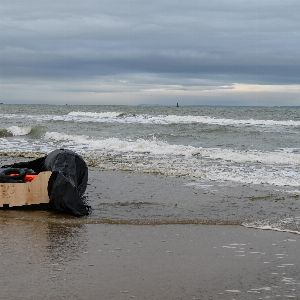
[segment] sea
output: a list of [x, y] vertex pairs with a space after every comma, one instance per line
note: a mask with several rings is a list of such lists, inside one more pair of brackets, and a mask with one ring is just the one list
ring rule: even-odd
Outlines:
[[[263, 188], [266, 192], [262, 199], [251, 194], [238, 196], [241, 203], [245, 197], [263, 201], [265, 203], [278, 201], [278, 193], [290, 201], [300, 203], [300, 107], [258, 107], [190, 106], [175, 107], [142, 105], [138, 106], [68, 105], [10, 105], [2, 104], [0, 108], [0, 155], [12, 157], [24, 156], [33, 158], [38, 157], [58, 148], [67, 148], [81, 154], [91, 167], [104, 171], [109, 170], [128, 171], [135, 174], [146, 174], [174, 178], [183, 178], [184, 186], [189, 186], [196, 190], [216, 190], [222, 193], [231, 189], [246, 189], [251, 192]], [[279, 227], [277, 220], [272, 223], [261, 220], [245, 223], [248, 227], [259, 227], [263, 229], [287, 230], [300, 233], [300, 215], [296, 209], [292, 216], [286, 214]], [[285, 225], [292, 223], [292, 227]]]

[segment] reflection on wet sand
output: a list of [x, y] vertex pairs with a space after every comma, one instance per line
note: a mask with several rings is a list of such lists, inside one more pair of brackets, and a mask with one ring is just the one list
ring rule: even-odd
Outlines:
[[298, 238], [287, 233], [257, 231], [235, 226], [200, 226], [188, 225], [140, 226], [84, 224], [68, 224], [48, 222], [26, 222], [10, 218], [7, 222], [0, 222], [0, 299], [133, 299], [232, 299], [233, 293], [235, 299], [251, 300], [256, 293], [265, 298], [295, 298], [299, 296], [299, 260], [297, 255], [299, 247]]
[[[80, 223], [74, 224], [65, 224], [65, 222], [55, 222], [55, 219], [63, 221], [64, 217], [59, 215], [55, 216], [50, 212], [42, 211], [0, 211], [0, 227], [3, 232], [1, 235], [3, 241], [3, 236], [8, 236], [11, 232], [18, 244], [32, 245], [35, 252], [34, 254], [41, 261], [49, 259], [53, 261], [64, 261], [78, 258], [80, 252], [84, 252], [87, 244], [87, 237], [85, 228], [85, 224]], [[24, 240], [24, 235], [25, 233], [26, 240]]]
[[62, 263], [66, 261], [77, 259], [81, 256], [78, 254], [86, 251], [88, 237], [87, 236], [86, 229], [85, 225], [81, 224], [71, 225], [65, 225], [59, 224], [47, 223], [45, 230], [46, 230], [46, 237], [47, 241], [45, 246], [45, 255], [47, 255], [51, 261], [61, 261]]

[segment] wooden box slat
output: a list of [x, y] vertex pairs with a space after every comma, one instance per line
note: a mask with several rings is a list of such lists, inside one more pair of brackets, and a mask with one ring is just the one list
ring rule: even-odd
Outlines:
[[39, 173], [37, 177], [33, 181], [25, 183], [0, 183], [0, 208], [7, 205], [10, 207], [27, 205], [38, 204], [49, 203], [48, 189], [48, 182], [51, 175], [51, 171], [46, 171], [48, 172], [43, 172]]

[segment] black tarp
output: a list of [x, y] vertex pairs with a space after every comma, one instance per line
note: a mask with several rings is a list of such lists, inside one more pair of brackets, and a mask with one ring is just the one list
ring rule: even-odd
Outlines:
[[81, 156], [72, 151], [64, 149], [59, 149], [48, 154], [47, 156], [31, 161], [15, 163], [11, 165], [2, 166], [2, 168], [27, 168], [32, 170], [37, 173], [44, 171], [51, 171], [52, 173], [48, 185], [48, 192], [50, 200], [50, 206], [55, 210], [71, 214], [75, 216], [84, 216], [89, 214], [89, 207], [85, 202], [83, 195], [86, 189], [88, 180], [88, 168]]

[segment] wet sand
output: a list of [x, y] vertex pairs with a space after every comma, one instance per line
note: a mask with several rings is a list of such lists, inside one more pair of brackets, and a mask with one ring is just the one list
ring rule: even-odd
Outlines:
[[[96, 223], [147, 224], [209, 224], [240, 225], [244, 223], [249, 223], [261, 220], [269, 220], [271, 225], [283, 219], [283, 225], [287, 229], [300, 231], [297, 224], [287, 224], [287, 218], [297, 218], [300, 214], [300, 205], [299, 196], [277, 190], [273, 187], [262, 185], [235, 185], [230, 182], [226, 183], [211, 182], [207, 185], [194, 186], [191, 181], [182, 177], [168, 177], [157, 174], [136, 173], [127, 171], [105, 170], [89, 167], [89, 183], [85, 194], [92, 209], [91, 215], [87, 218], [83, 218], [74, 222]], [[64, 218], [60, 215], [49, 213], [42, 214], [41, 218], [47, 218], [57, 222], [74, 223], [73, 219], [68, 217]], [[0, 211], [0, 217], [19, 217], [31, 219], [31, 213], [19, 211], [16, 215], [14, 211]], [[12, 158], [0, 156], [0, 165], [8, 164], [13, 162], [31, 160], [27, 158]], [[39, 214], [35, 212], [34, 219], [40, 218]]]
[[[299, 256], [300, 236], [288, 233], [250, 229], [237, 225], [223, 225], [227, 224], [240, 224], [245, 220], [272, 215], [282, 216], [299, 213], [299, 201], [282, 200], [266, 201], [258, 195], [269, 194], [261, 187], [255, 191], [258, 196], [256, 200], [247, 198], [248, 188], [243, 189], [223, 187], [229, 191], [219, 193], [213, 189], [195, 189], [186, 185], [182, 178], [167, 178], [159, 175], [135, 174], [127, 172], [109, 171], [100, 172], [91, 168], [90, 173], [90, 184], [87, 190], [88, 201], [93, 208], [91, 216], [84, 218], [76, 218], [49, 211], [37, 210], [0, 210], [0, 299], [269, 299], [300, 299], [300, 263]], [[0, 158], [1, 164], [11, 162], [10, 158]], [[223, 224], [218, 226], [202, 224]], [[151, 224], [146, 226], [133, 224]], [[194, 226], [187, 223], [194, 221]], [[120, 223], [120, 225], [104, 223]]]
[[7, 299], [269, 299], [300, 299], [300, 270], [299, 251], [300, 241], [298, 236], [286, 233], [253, 230], [237, 226], [181, 225], [172, 225], [150, 226], [92, 224], [68, 225], [43, 222], [31, 223], [14, 220], [8, 220], [0, 225], [0, 299]]

